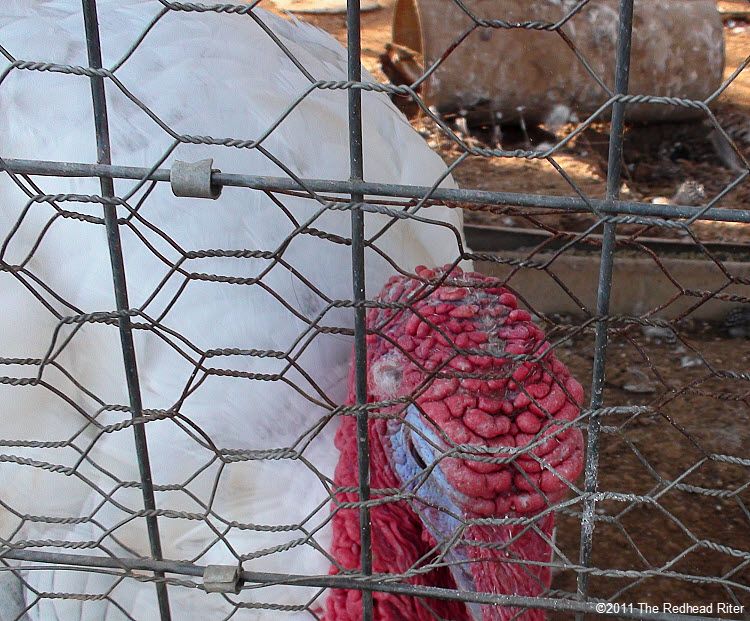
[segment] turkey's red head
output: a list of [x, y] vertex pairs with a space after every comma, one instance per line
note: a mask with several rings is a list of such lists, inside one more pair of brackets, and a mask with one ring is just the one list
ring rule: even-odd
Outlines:
[[[518, 309], [515, 296], [486, 277], [454, 269], [440, 286], [429, 285], [446, 277], [445, 271], [417, 268], [419, 279], [393, 277], [378, 298], [383, 305], [368, 312], [368, 400], [386, 403], [370, 421], [372, 488], [378, 497], [377, 489], [400, 488], [403, 497], [372, 508], [374, 571], [407, 574], [411, 583], [489, 593], [535, 596], [548, 589], [553, 513], [549, 508], [561, 499], [583, 469], [582, 434], [570, 424], [578, 415], [584, 391], [550, 349], [542, 333], [526, 311]], [[375, 593], [376, 619], [432, 619], [435, 613], [456, 620], [491, 621], [513, 617], [517, 609], [433, 601], [428, 602], [384, 593]], [[359, 555], [356, 511], [345, 509], [334, 514], [334, 555], [343, 568], [359, 568]], [[347, 418], [336, 435], [341, 454], [335, 480], [339, 486], [357, 486], [354, 420]], [[359, 593], [339, 591], [329, 598], [330, 618], [339, 621], [357, 618]], [[338, 501], [357, 501], [356, 492], [337, 493]], [[544, 616], [531, 609], [517, 617], [527, 620]], [[511, 518], [503, 523], [489, 523], [481, 518]], [[419, 569], [430, 563], [439, 568], [425, 571]]]

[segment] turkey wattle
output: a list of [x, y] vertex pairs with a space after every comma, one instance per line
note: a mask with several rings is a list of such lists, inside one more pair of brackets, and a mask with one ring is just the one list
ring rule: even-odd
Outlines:
[[[560, 500], [581, 472], [583, 460], [582, 433], [570, 424], [578, 415], [584, 391], [550, 349], [543, 334], [509, 291], [479, 274], [453, 271], [443, 286], [427, 294], [424, 283], [445, 276], [444, 272], [418, 267], [419, 279], [392, 277], [380, 297], [381, 302], [408, 304], [410, 309], [377, 308], [368, 315], [369, 401], [386, 401], [414, 395], [414, 403], [405, 410], [395, 405], [378, 411], [391, 417], [377, 417], [369, 422], [373, 489], [400, 488], [413, 493], [413, 499], [375, 505], [372, 509], [373, 571], [377, 573], [403, 573], [434, 558], [436, 547], [452, 539], [465, 519], [495, 517], [534, 517], [533, 525], [469, 525], [443, 558], [447, 566], [410, 578], [411, 583], [490, 593], [535, 596], [549, 588], [553, 513], [543, 511]], [[491, 621], [519, 618], [528, 621], [545, 618], [541, 611], [464, 604], [433, 600], [428, 605], [416, 598], [375, 592], [375, 619], [428, 621], [438, 617], [460, 621]], [[334, 515], [333, 555], [342, 567], [349, 569], [359, 568], [359, 536], [357, 511], [339, 508]], [[335, 437], [341, 456], [336, 471], [337, 485], [357, 486], [355, 420], [346, 418]], [[355, 621], [362, 615], [359, 592], [335, 591], [328, 601], [328, 620]], [[516, 458], [502, 464], [480, 461], [483, 448], [515, 449]], [[350, 492], [337, 494], [337, 502], [355, 502], [358, 494]], [[513, 363], [506, 356], [515, 354], [539, 359]], [[467, 458], [449, 456], [459, 444]], [[492, 457], [510, 456], [501, 450]], [[476, 543], [495, 544], [483, 548]], [[457, 348], [473, 353], [457, 353]]]

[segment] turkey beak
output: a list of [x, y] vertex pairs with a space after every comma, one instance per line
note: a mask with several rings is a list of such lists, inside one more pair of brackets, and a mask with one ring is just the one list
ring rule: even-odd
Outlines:
[[[450, 569], [458, 590], [468, 593], [477, 593], [477, 588], [466, 556], [464, 553], [463, 559], [456, 562]], [[483, 621], [483, 616], [482, 607], [479, 603], [471, 602], [466, 602], [466, 606], [472, 621]], [[460, 553], [456, 556], [462, 557]]]
[[[394, 466], [406, 490], [414, 495], [411, 505], [426, 529], [436, 541], [438, 552], [449, 567], [458, 590], [473, 594], [478, 590], [471, 569], [471, 561], [468, 554], [468, 548], [456, 535], [460, 532], [462, 511], [458, 506], [469, 500], [454, 489], [448, 482], [440, 466], [440, 454], [445, 443], [425, 421], [415, 406], [409, 405], [404, 424], [399, 422], [398, 429], [391, 439], [394, 450], [400, 457]], [[482, 605], [468, 602], [467, 607], [473, 621], [483, 621]]]

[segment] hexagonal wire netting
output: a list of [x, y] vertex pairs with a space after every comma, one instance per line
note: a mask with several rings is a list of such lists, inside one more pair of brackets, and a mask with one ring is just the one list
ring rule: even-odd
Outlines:
[[[207, 597], [217, 618], [324, 616], [325, 598], [339, 592], [357, 618], [374, 619], [389, 597], [400, 598], [405, 618], [466, 619], [468, 609], [487, 618], [535, 618], [542, 610], [556, 617], [590, 614], [659, 619], [694, 618], [695, 609], [669, 609], [660, 603], [715, 604], [706, 616], [737, 618], [724, 604], [750, 605], [748, 379], [742, 348], [691, 318], [709, 303], [734, 312], [734, 329], [741, 331], [750, 282], [741, 261], [700, 237], [704, 222], [750, 223], [750, 210], [718, 205], [750, 172], [743, 154], [709, 107], [750, 62], [750, 57], [705, 101], [627, 94], [634, 0], [621, 0], [614, 88], [576, 53], [601, 88], [602, 107], [547, 147], [508, 149], [471, 140], [424, 103], [418, 88], [473, 31], [525, 29], [562, 37], [574, 47], [567, 27], [590, 2], [581, 0], [555, 23], [479, 18], [459, 0], [451, 7], [470, 16], [471, 26], [410, 86], [361, 81], [360, 3], [351, 0], [348, 11], [348, 80], [314, 74], [264, 22], [255, 3], [210, 5], [159, 0], [152, 16], [115, 64], [103, 68], [96, 1], [84, 0], [79, 27], [85, 30], [89, 66], [55, 64], [56, 58], [20, 59], [0, 40], [6, 65], [0, 77], [0, 95], [17, 75], [91, 82], [98, 162], [27, 160], [12, 152], [2, 153], [3, 176], [20, 201], [1, 207], [12, 215], [0, 256], [7, 308], [4, 329], [19, 335], [21, 347], [2, 353], [4, 403], [0, 461], [5, 489], [20, 486], [23, 497], [4, 492], [0, 563], [24, 588], [18, 619], [51, 618], [52, 605], [107, 606], [108, 618], [184, 618]], [[254, 20], [309, 84], [260, 135], [236, 139], [179, 133], [122, 74], [176, 12], [190, 19]], [[620, 200], [625, 108], [635, 102], [700, 109], [742, 164], [733, 181], [700, 207]], [[370, 182], [364, 176], [363, 99], [370, 91], [416, 102], [425, 126], [452, 149], [451, 174], [473, 159], [546, 161], [575, 196], [439, 187], [447, 172], [428, 186]], [[286, 223], [269, 243], [210, 249], [179, 237], [149, 210], [164, 185], [187, 175], [187, 195], [204, 192], [215, 218], [222, 218], [223, 198], [232, 191], [262, 196]], [[305, 100], [321, 90], [348, 96], [350, 179], [302, 178], [266, 142]], [[242, 399], [249, 384], [255, 399], [306, 399], [312, 411], [288, 445], [239, 446], [232, 437], [255, 430], [228, 418], [226, 435], [212, 433], [211, 420], [191, 407], [191, 399], [220, 377], [227, 402]], [[256, 290], [300, 331], [284, 349], [244, 343], [210, 344], [215, 319], [183, 328], [175, 317], [234, 288]], [[57, 273], [37, 261], [62, 221], [69, 235], [77, 227], [102, 227], [106, 237], [116, 300], [83, 309], [60, 288]], [[390, 270], [403, 277], [399, 292], [365, 298], [365, 269], [372, 256], [390, 261], [383, 234], [406, 225], [450, 230], [455, 262], [472, 261], [492, 279], [389, 262]], [[477, 472], [509, 474], [528, 498], [543, 499], [535, 511], [512, 510], [454, 514], [455, 506], [429, 506], [424, 473], [454, 462], [472, 465]], [[486, 396], [485, 417], [494, 390], [514, 391], [515, 405], [507, 412], [516, 441], [442, 434], [440, 412], [421, 397], [451, 384]], [[456, 227], [430, 215], [440, 206], [500, 214], [544, 233], [525, 249], [469, 251]], [[483, 308], [492, 293], [500, 295], [494, 310], [508, 318], [514, 293], [546, 333], [547, 345], [526, 313], [515, 310], [516, 332], [503, 335], [505, 348], [482, 347], [482, 340], [453, 338], [442, 311], [452, 312], [457, 290]], [[112, 97], [127, 99], [170, 144], [156, 161], [111, 165], [107, 106]], [[432, 448], [423, 472], [393, 488], [372, 472], [378, 458], [368, 426], [401, 421], [402, 426]], [[382, 529], [388, 528], [387, 508], [451, 515], [450, 537], [433, 529], [403, 566], [383, 573]], [[610, 113], [605, 197], [593, 198], [558, 161], [564, 147]], [[619, 256], [616, 250], [639, 257], [645, 277], [670, 283], [664, 298], [634, 315], [609, 313]], [[495, 564], [527, 573], [528, 590], [458, 589], [446, 572], [468, 548], [475, 563], [496, 552]], [[382, 346], [410, 359], [416, 374], [409, 393], [385, 400], [368, 397], [368, 352]], [[224, 171], [163, 166], [182, 144], [251, 151], [279, 172], [271, 177], [266, 168]], [[349, 401], [330, 393], [307, 353], [325, 338], [354, 339], [354, 360]], [[351, 250], [351, 296], [341, 298], [306, 274], [311, 256], [290, 251], [301, 238], [321, 253]], [[264, 522], [274, 512], [246, 515], [226, 495], [250, 481], [272, 504], [294, 501], [287, 492], [298, 479], [310, 488], [304, 515]], [[356, 440], [349, 480], [318, 465], [340, 420]], [[714, 275], [705, 286], [684, 283], [685, 271], [651, 237], [660, 230], [677, 231], [691, 252], [692, 270], [707, 269]], [[570, 301], [578, 312], [570, 316], [547, 313], [525, 288], [533, 276]], [[554, 440], [567, 447], [578, 438], [585, 453], [580, 480], [538, 448]], [[412, 337], [432, 334], [428, 346], [445, 354], [423, 365], [411, 340], [393, 337], [387, 326], [415, 319]], [[337, 519], [348, 520], [351, 546], [361, 557], [348, 564], [328, 548], [327, 530]], [[146, 284], [135, 281], [127, 250], [136, 244], [160, 267]], [[56, 178], [99, 179], [101, 192], [46, 192]], [[563, 257], [598, 263], [598, 282], [575, 280]], [[559, 213], [585, 213], [589, 224], [573, 234], [544, 218]], [[175, 373], [161, 378], [139, 374], [152, 356], [173, 357]], [[560, 407], [581, 400], [558, 359], [591, 390], [584, 409]], [[329, 572], [288, 562], [301, 548], [323, 559]], [[537, 559], [520, 556], [515, 541], [539, 541], [548, 552]], [[180, 455], [179, 480], [162, 475], [174, 462], [169, 443], [189, 447]], [[101, 361], [93, 353], [102, 342], [117, 344], [121, 359]], [[106, 382], [117, 384], [126, 401], [110, 400]], [[364, 220], [378, 216], [386, 223], [372, 235]], [[200, 286], [213, 287], [204, 298], [184, 298]], [[329, 225], [351, 217], [349, 234]], [[37, 498], [30, 490], [56, 490], [55, 497]], [[80, 618], [93, 618], [95, 608], [77, 608]], [[508, 537], [476, 537], [479, 528]], [[514, 337], [533, 347], [507, 348]], [[282, 288], [279, 272], [299, 288]], [[200, 265], [220, 265], [224, 271], [206, 272]]]

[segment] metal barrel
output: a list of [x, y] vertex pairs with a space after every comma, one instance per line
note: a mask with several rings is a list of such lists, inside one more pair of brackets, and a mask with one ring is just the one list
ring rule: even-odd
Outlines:
[[[522, 116], [529, 122], [564, 121], [566, 111], [583, 119], [611, 100], [618, 24], [617, 0], [602, 0], [586, 3], [564, 0], [466, 0], [459, 5], [442, 0], [396, 0], [393, 22], [393, 43], [415, 51], [427, 69], [446, 56], [421, 88], [425, 102], [443, 112], [466, 110], [470, 118], [499, 112], [507, 122]], [[624, 114], [629, 121], [675, 120], [700, 117], [706, 114], [695, 102], [707, 99], [721, 84], [724, 61], [722, 22], [714, 0], [642, 0], [635, 3], [629, 93], [691, 101], [676, 102], [629, 103]], [[611, 106], [602, 111], [602, 118], [609, 115]], [[453, 47], [468, 32], [466, 38]]]

